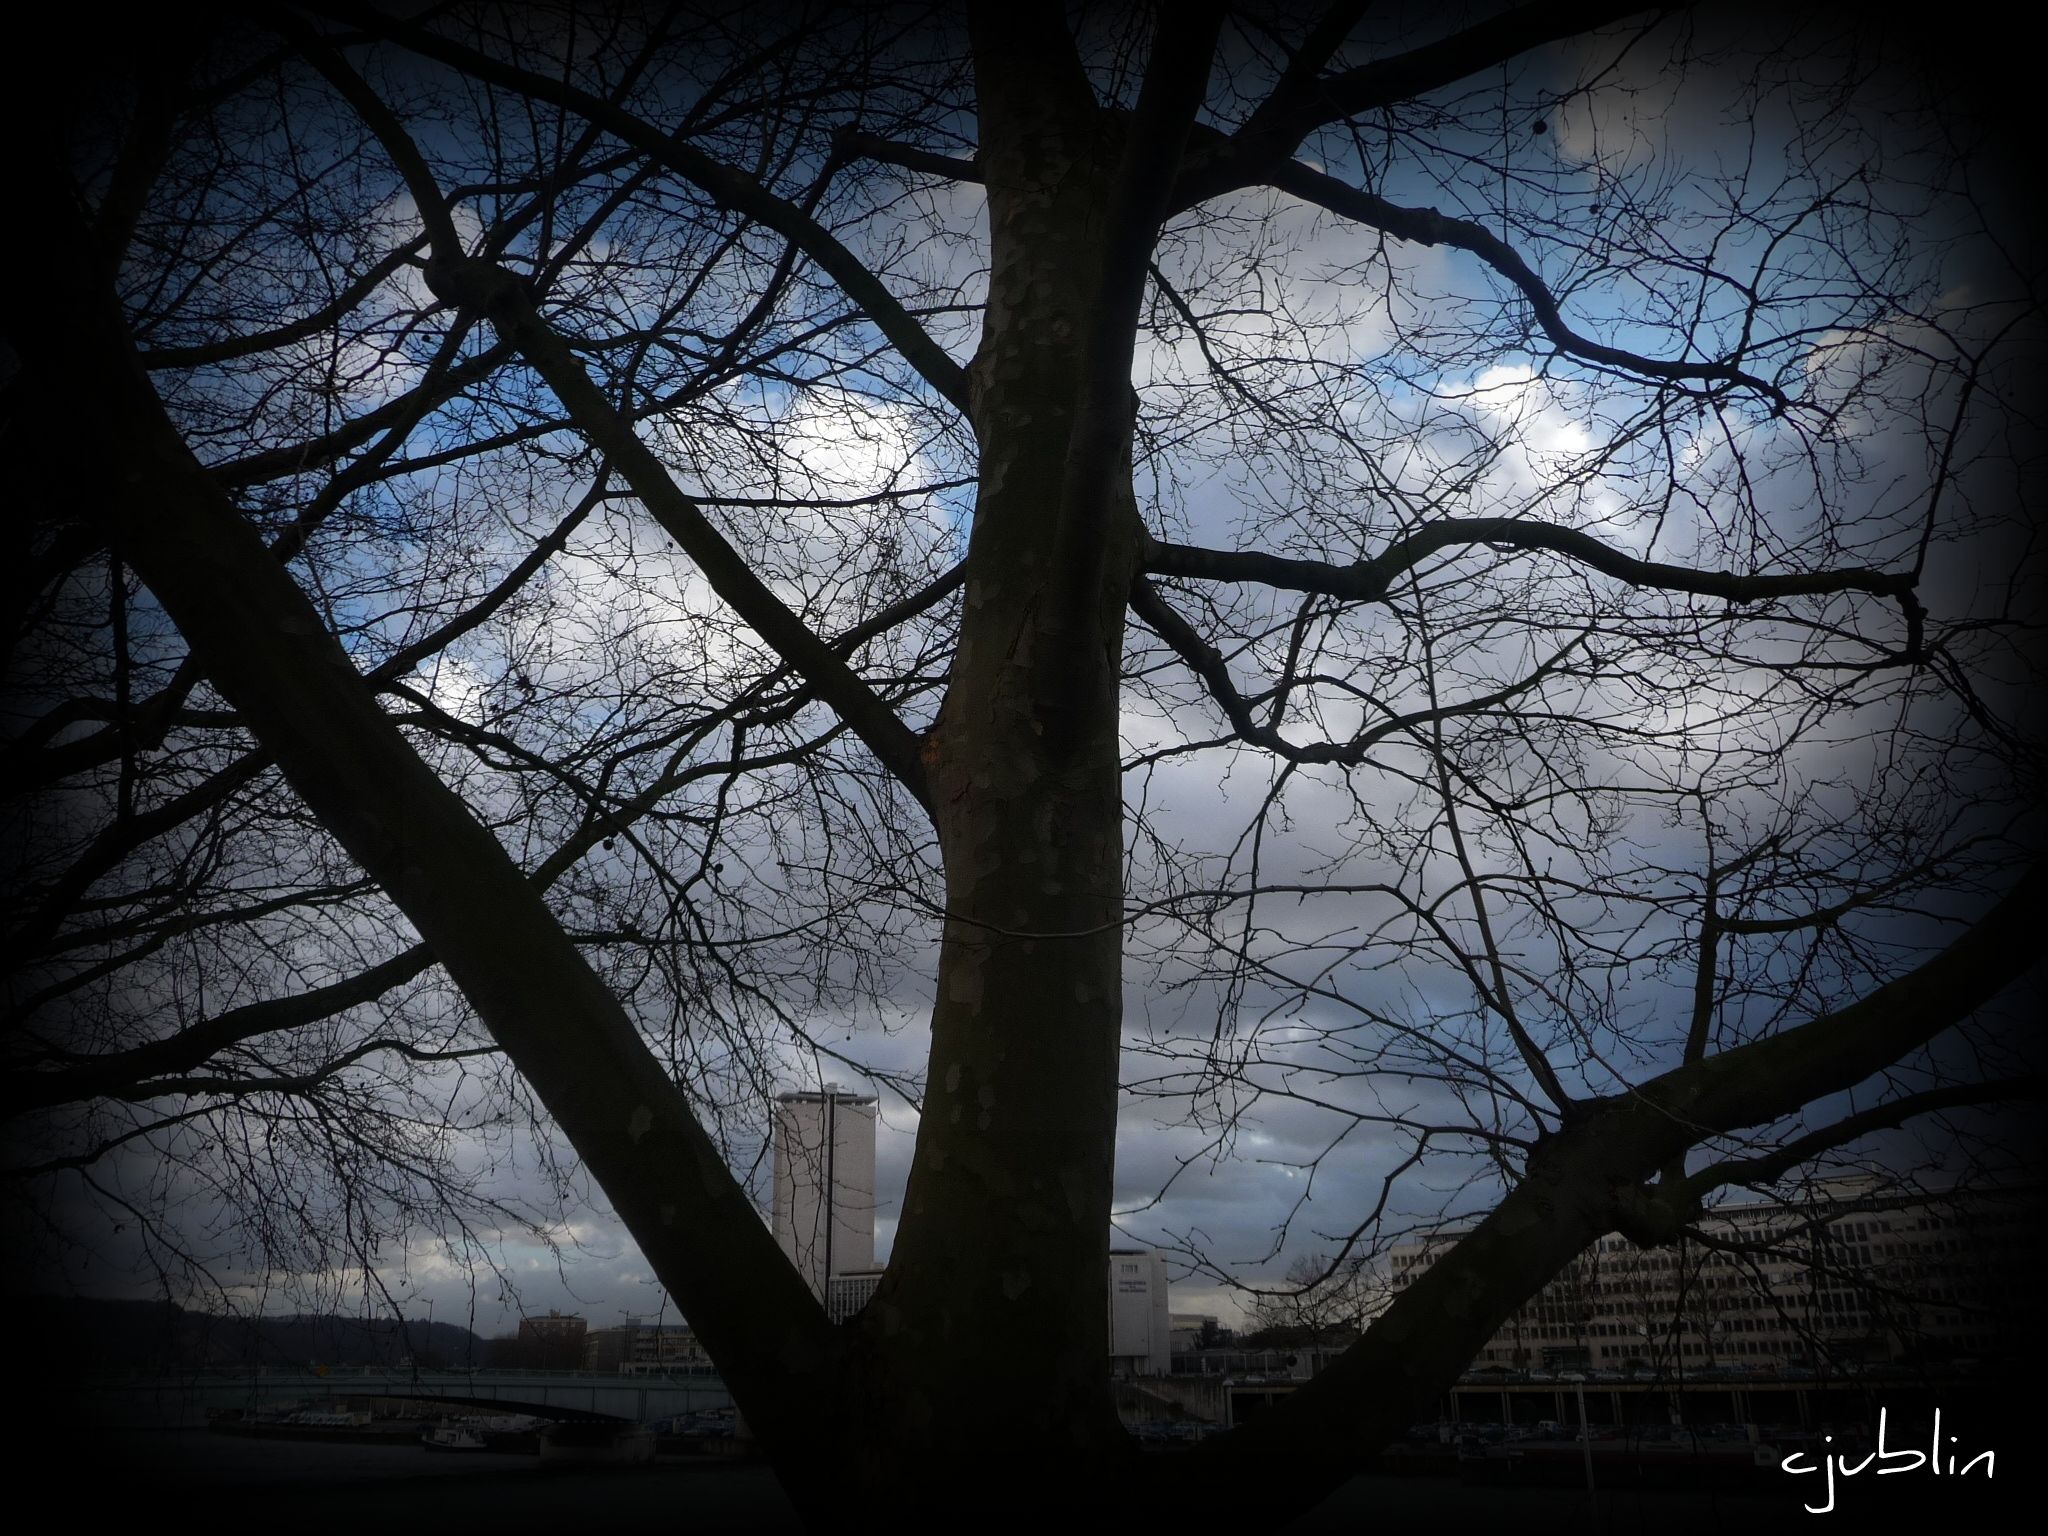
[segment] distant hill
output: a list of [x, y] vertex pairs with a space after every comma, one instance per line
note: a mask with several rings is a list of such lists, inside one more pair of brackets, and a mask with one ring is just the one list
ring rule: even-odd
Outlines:
[[415, 1322], [316, 1315], [234, 1317], [187, 1310], [167, 1301], [145, 1302], [62, 1296], [15, 1297], [20, 1339], [32, 1363], [56, 1369], [171, 1370], [213, 1366], [270, 1365], [398, 1365], [410, 1357], [421, 1365], [487, 1364], [489, 1344], [457, 1324]]

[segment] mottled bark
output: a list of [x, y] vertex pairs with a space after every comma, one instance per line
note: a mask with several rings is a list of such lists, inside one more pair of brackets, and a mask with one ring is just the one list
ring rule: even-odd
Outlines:
[[[1095, 1459], [1122, 1451], [1106, 1381], [1105, 1275], [1120, 1027], [1121, 808], [1116, 704], [1123, 598], [1137, 551], [1127, 452], [1090, 489], [1118, 506], [1092, 599], [1049, 623], [1061, 577], [1057, 519], [1079, 415], [1106, 196], [1117, 148], [1084, 100], [1049, 90], [986, 103], [993, 274], [982, 343], [971, 369], [981, 468], [959, 645], [945, 705], [922, 747], [946, 872], [949, 914], [940, 955], [927, 1095], [890, 1274], [863, 1321], [867, 1343], [890, 1382], [883, 1418], [893, 1445], [928, 1447], [939, 1467], [1008, 1458], [1042, 1467], [1049, 1451]], [[1060, 40], [1014, 32], [984, 46], [1051, 50], [1037, 78], [1058, 78]], [[1004, 1434], [989, 1436], [990, 1383], [1002, 1381]], [[1128, 442], [1127, 390], [1113, 428]]]

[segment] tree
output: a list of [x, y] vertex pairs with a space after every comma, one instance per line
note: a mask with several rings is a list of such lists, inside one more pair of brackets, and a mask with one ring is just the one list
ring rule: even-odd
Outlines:
[[1248, 1347], [1265, 1349], [1298, 1346], [1313, 1354], [1319, 1369], [1326, 1352], [1347, 1345], [1361, 1333], [1367, 1321], [1384, 1306], [1384, 1290], [1361, 1264], [1341, 1265], [1325, 1257], [1303, 1256], [1290, 1265], [1285, 1277], [1291, 1289], [1262, 1294], [1249, 1310], [1253, 1330], [1244, 1341]]
[[[624, 1221], [716, 1362], [801, 1510], [940, 1514], [992, 1481], [1052, 1514], [1090, 1480], [1041, 1475], [1054, 1453], [1161, 1509], [1238, 1486], [1267, 1519], [1318, 1496], [1431, 1403], [1510, 1311], [1602, 1232], [1666, 1241], [1723, 1186], [1768, 1183], [1931, 1116], [2004, 1132], [1982, 1109], [2036, 1094], [2039, 1065], [2013, 1027], [2041, 889], [2028, 506], [2038, 291], [1982, 121], [1925, 107], [1954, 89], [1937, 56], [1621, 6], [1035, 9], [376, 7], [336, 1], [129, 39], [124, 65], [20, 125], [23, 224], [5, 281], [7, 436], [30, 547], [9, 575], [16, 879], [7, 1074], [11, 1166], [34, 1187], [82, 1190], [168, 1266], [208, 1262], [185, 1208], [232, 1212], [271, 1269], [321, 1276], [425, 1228], [459, 1250], [494, 1195], [478, 1157], [523, 1109], [554, 1127]], [[1224, 1151], [1262, 1115], [1299, 1109], [1398, 1149], [1379, 1199], [1339, 1215], [1339, 1260], [1364, 1259], [1448, 1170], [1491, 1212], [1307, 1389], [1204, 1451], [1218, 1477], [1155, 1479], [1116, 1424], [1101, 1303], [1121, 1088], [1167, 1102]], [[886, 1077], [920, 1108], [917, 1150], [887, 1278], [855, 1323], [835, 1329], [776, 1250], [729, 1164], [792, 1053], [857, 1069], [919, 975], [931, 1039], [923, 1068]], [[1173, 808], [1223, 788], [1251, 810], [1221, 835]]]

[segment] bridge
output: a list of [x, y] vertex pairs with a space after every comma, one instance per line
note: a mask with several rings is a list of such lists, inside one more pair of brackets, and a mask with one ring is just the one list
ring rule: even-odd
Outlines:
[[415, 1369], [411, 1367], [310, 1367], [207, 1370], [174, 1375], [84, 1378], [69, 1383], [70, 1407], [102, 1425], [169, 1428], [202, 1426], [210, 1413], [284, 1411], [308, 1399], [379, 1398], [446, 1402], [449, 1406], [568, 1420], [646, 1422], [686, 1413], [732, 1406], [731, 1394], [716, 1374], [626, 1375], [571, 1371]]

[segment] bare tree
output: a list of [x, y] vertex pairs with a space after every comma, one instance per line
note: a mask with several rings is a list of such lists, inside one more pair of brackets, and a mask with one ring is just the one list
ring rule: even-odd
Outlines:
[[1248, 1308], [1251, 1330], [1243, 1342], [1251, 1348], [1300, 1347], [1318, 1370], [1327, 1358], [1355, 1340], [1386, 1303], [1386, 1288], [1363, 1262], [1339, 1263], [1305, 1254], [1290, 1265], [1285, 1276], [1289, 1288], [1261, 1293]]
[[[5, 1086], [14, 1172], [140, 1228], [172, 1280], [211, 1273], [220, 1230], [248, 1239], [258, 1274], [369, 1273], [425, 1234], [465, 1254], [600, 1187], [717, 1363], [801, 1510], [838, 1521], [850, 1496], [941, 1514], [991, 1480], [1055, 1518], [1089, 1479], [1040, 1475], [1054, 1452], [1164, 1509], [1238, 1485], [1263, 1519], [1315, 1498], [1433, 1400], [1509, 1313], [1603, 1232], [1667, 1242], [1724, 1186], [1765, 1186], [1930, 1116], [1956, 1119], [2001, 1167], [1994, 1106], [2039, 1092], [2020, 1016], [2041, 888], [2029, 503], [2039, 275], [2009, 239], [1987, 124], [1930, 107], [1953, 82], [1804, 13], [1767, 39], [1744, 21], [1606, 6], [1041, 8], [381, 7], [334, 0], [193, 33], [169, 21], [64, 103], [28, 113], [4, 311], [7, 446], [30, 539], [9, 577], [13, 921]], [[1380, 1191], [1314, 1223], [1331, 1264], [1366, 1262], [1448, 1187], [1482, 1220], [1312, 1385], [1200, 1455], [1286, 1478], [1153, 1478], [1117, 1423], [1105, 1369], [1103, 1284], [1120, 1104], [1195, 1128], [1188, 1180], [1273, 1122], [1312, 1126], [1276, 1251], [1345, 1148], [1379, 1146]], [[830, 1326], [735, 1177], [781, 1076], [859, 1071], [919, 1109], [918, 1145], [886, 1279], [852, 1325]], [[528, 1120], [560, 1139], [541, 1209], [506, 1210], [489, 1159]], [[887, 1031], [929, 1026], [924, 1065], [890, 1068]]]

